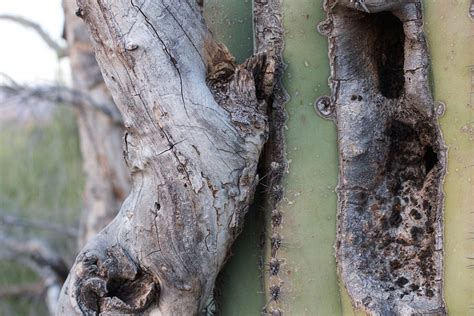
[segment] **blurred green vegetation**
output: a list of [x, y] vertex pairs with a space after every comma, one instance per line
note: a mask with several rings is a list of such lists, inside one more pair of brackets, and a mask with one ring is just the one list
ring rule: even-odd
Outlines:
[[[33, 118], [28, 122], [2, 122], [0, 126], [0, 211], [24, 219], [42, 220], [49, 223], [63, 225], [77, 228], [80, 214], [84, 181], [82, 171], [78, 134], [74, 116], [71, 109], [65, 108], [58, 108], [49, 122], [38, 122]], [[8, 226], [0, 224], [0, 229], [3, 234], [17, 238], [21, 240], [40, 238], [48, 243], [53, 249], [65, 256], [70, 264], [76, 251], [76, 241], [72, 238], [44, 229]], [[33, 271], [15, 262], [6, 260], [0, 260], [0, 288], [5, 288], [11, 285], [33, 283], [37, 278]], [[0, 315], [46, 315], [47, 311], [44, 305], [44, 300], [40, 299], [36, 301], [16, 300], [0, 301]]]
[[[10, 316], [11, 315], [29, 315], [33, 316], [48, 315], [48, 311], [42, 297], [35, 299], [26, 298], [5, 300], [0, 301], [0, 315]], [[4, 288], [10, 286], [17, 286], [23, 284], [31, 284], [38, 280], [37, 276], [33, 271], [26, 267], [20, 265], [16, 262], [7, 260], [0, 260], [0, 287]]]
[[83, 183], [77, 133], [74, 118], [70, 112], [65, 109], [58, 109], [55, 114], [50, 124], [42, 125], [32, 123], [19, 127], [12, 124], [6, 124], [0, 131], [0, 206], [4, 209], [18, 209], [22, 211], [16, 215], [35, 215], [42, 217], [60, 216], [58, 219], [71, 220], [74, 215], [61, 212], [65, 207], [80, 206], [81, 198], [80, 189]]

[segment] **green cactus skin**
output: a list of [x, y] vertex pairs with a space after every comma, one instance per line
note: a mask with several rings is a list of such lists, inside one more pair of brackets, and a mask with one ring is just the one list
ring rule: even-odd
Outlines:
[[[286, 1], [282, 4], [285, 32], [285, 44], [284, 59], [288, 66], [283, 79], [290, 99], [286, 107], [289, 115], [286, 132], [287, 154], [289, 169], [283, 180], [286, 195], [278, 207], [284, 217], [278, 231], [283, 241], [277, 256], [282, 263], [279, 275], [281, 290], [277, 302], [272, 302], [268, 290], [270, 284], [266, 281], [266, 302], [258, 294], [262, 287], [258, 279], [261, 274], [256, 265], [258, 236], [255, 218], [250, 218], [223, 275], [224, 283], [221, 306], [222, 315], [258, 315], [263, 305], [278, 308], [286, 314], [299, 315], [364, 315], [354, 310], [343, 286], [339, 296], [333, 248], [335, 233], [336, 197], [334, 191], [337, 179], [337, 145], [334, 125], [317, 117], [313, 108], [313, 102], [318, 96], [328, 94], [327, 79], [329, 75], [326, 40], [318, 35], [314, 26], [325, 17], [320, 2], [306, 0]], [[446, 142], [449, 147], [448, 172], [445, 182], [445, 296], [450, 314], [470, 314], [474, 301], [474, 270], [467, 268], [474, 263], [468, 258], [474, 256], [474, 243], [471, 239], [474, 233], [473, 205], [474, 147], [472, 143], [474, 139], [474, 56], [467, 47], [474, 37], [474, 23], [468, 16], [470, 2], [466, 0], [454, 1], [429, 0], [424, 2], [425, 27], [430, 50], [434, 98], [446, 104], [446, 113], [440, 120]], [[206, 2], [206, 16], [215, 35], [225, 43], [240, 62], [252, 53], [251, 2], [221, 1], [211, 0]], [[273, 229], [268, 221], [267, 232]], [[270, 258], [269, 247], [265, 257]]]
[[445, 194], [445, 242], [444, 283], [445, 297], [448, 309], [449, 315], [474, 315], [474, 270], [467, 267], [474, 263], [469, 257], [474, 257], [474, 242], [468, 238], [474, 238], [474, 215], [473, 211], [474, 199], [474, 63], [474, 22], [469, 16], [470, 1], [466, 0], [455, 1], [435, 0], [424, 1], [425, 26], [431, 59], [434, 99], [445, 104], [445, 115], [439, 119], [448, 150], [448, 172], [446, 176], [444, 188]]
[[[288, 117], [286, 133], [287, 158], [289, 166], [283, 180], [284, 196], [276, 208], [282, 213], [282, 224], [267, 237], [277, 232], [283, 240], [276, 256], [282, 265], [277, 278], [266, 279], [267, 303], [267, 311], [280, 310], [285, 315], [341, 315], [341, 304], [337, 280], [334, 252], [336, 204], [335, 188], [337, 180], [337, 144], [334, 124], [317, 116], [313, 106], [316, 98], [329, 92], [328, 84], [329, 68], [327, 53], [327, 40], [317, 33], [316, 26], [325, 16], [322, 6], [322, 2], [310, 0], [295, 0], [282, 2], [283, 25], [285, 29], [285, 41], [284, 60], [287, 65], [283, 80], [283, 84], [290, 98], [286, 106]], [[277, 300], [273, 299], [269, 288], [280, 284], [281, 290]], [[271, 223], [267, 223], [267, 232], [272, 231]], [[270, 251], [268, 251], [266, 263], [270, 261]]]

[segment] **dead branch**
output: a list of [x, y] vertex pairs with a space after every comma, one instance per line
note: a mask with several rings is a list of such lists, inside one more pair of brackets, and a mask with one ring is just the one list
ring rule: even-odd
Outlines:
[[68, 274], [68, 267], [62, 257], [50, 248], [44, 241], [36, 240], [20, 240], [10, 236], [6, 236], [0, 233], [0, 243], [6, 251], [11, 253], [12, 259], [30, 268], [38, 274], [44, 285], [44, 289], [46, 304], [52, 316], [55, 312], [61, 288]]
[[68, 273], [68, 268], [63, 258], [54, 251], [44, 241], [36, 240], [20, 240], [10, 236], [7, 236], [0, 232], [0, 242], [6, 249], [20, 257], [30, 260], [36, 266], [44, 270], [45, 269], [51, 270], [60, 280], [64, 281]]
[[44, 290], [45, 284], [41, 281], [37, 281], [39, 282], [25, 284], [13, 285], [4, 286], [0, 288], [0, 300], [11, 299], [31, 299], [36, 298], [42, 295]]
[[[78, 0], [76, 14], [84, 19], [90, 30], [95, 45], [96, 57], [106, 83], [124, 119], [126, 131], [126, 158], [132, 174], [132, 190], [115, 219], [88, 243], [78, 256], [61, 294], [58, 313], [67, 315], [124, 314], [197, 315], [204, 308], [213, 292], [215, 280], [227, 257], [230, 246], [241, 230], [244, 216], [253, 197], [258, 180], [256, 173], [261, 152], [268, 135], [267, 98], [272, 94], [276, 63], [270, 52], [259, 52], [239, 66], [225, 47], [214, 40], [203, 19], [196, 2], [160, 0], [136, 3], [122, 0], [110, 3]], [[129, 295], [116, 297], [117, 291], [127, 291]]]
[[40, 220], [36, 219], [27, 219], [12, 215], [9, 214], [0, 209], [0, 224], [7, 226], [11, 226], [25, 228], [32, 228], [51, 231], [57, 233], [62, 234], [68, 237], [76, 238], [78, 234], [78, 230], [71, 227], [65, 227], [61, 225]]
[[14, 15], [6, 14], [1, 14], [0, 19], [10, 21], [27, 28], [31, 29], [36, 32], [45, 43], [57, 54], [58, 58], [62, 58], [68, 56], [68, 49], [55, 41], [38, 23], [34, 22], [23, 17]]
[[120, 114], [114, 106], [97, 102], [87, 94], [78, 91], [65, 86], [57, 85], [27, 86], [16, 83], [12, 84], [8, 84], [0, 85], [0, 95], [4, 96], [2, 101], [3, 105], [14, 104], [30, 104], [34, 103], [33, 101], [41, 100], [58, 104], [73, 105], [71, 106], [82, 108], [89, 108], [97, 110], [110, 117], [115, 123], [120, 124], [122, 122]]

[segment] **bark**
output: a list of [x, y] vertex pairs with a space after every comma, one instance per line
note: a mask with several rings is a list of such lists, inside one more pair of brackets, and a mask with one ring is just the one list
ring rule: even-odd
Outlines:
[[156, 313], [160, 315], [194, 315], [202, 309], [212, 293], [215, 279], [225, 260], [229, 247], [241, 229], [242, 220], [251, 201], [257, 181], [256, 172], [259, 157], [267, 136], [266, 100], [272, 92], [276, 59], [268, 52], [261, 52], [237, 66], [226, 48], [213, 40], [202, 18], [199, 6], [188, 1], [92, 1], [80, 1], [76, 13], [86, 21], [92, 34], [98, 60], [106, 82], [123, 116], [126, 129], [125, 145], [128, 164], [132, 172], [132, 191], [122, 206], [119, 215], [81, 251], [62, 292], [58, 314], [79, 314]]
[[372, 315], [446, 314], [442, 281], [443, 233], [442, 219], [443, 207], [442, 184], [446, 166], [446, 150], [437, 122], [437, 116], [443, 112], [441, 108], [436, 108], [431, 96], [428, 83], [428, 55], [422, 20], [421, 1], [347, 1], [325, 1], [328, 19], [319, 26], [319, 31], [329, 37], [329, 54], [331, 70], [330, 86], [332, 94], [317, 101], [316, 105], [322, 116], [335, 119], [337, 125], [339, 145], [338, 226], [336, 252], [339, 273], [355, 305]]
[[[76, 110], [84, 172], [86, 182], [84, 192], [84, 209], [81, 217], [80, 234], [78, 242], [81, 247], [94, 236], [114, 218], [120, 206], [130, 189], [130, 178], [129, 171], [122, 156], [123, 150], [122, 140], [123, 134], [123, 128], [120, 115], [104, 82], [99, 68], [95, 59], [95, 55], [90, 37], [84, 22], [75, 15], [76, 5], [74, 0], [64, 0], [63, 4], [65, 13], [65, 36], [67, 41], [74, 89], [91, 99], [91, 104], [100, 104], [102, 108], [81, 107]], [[107, 112], [113, 114], [107, 116]]]

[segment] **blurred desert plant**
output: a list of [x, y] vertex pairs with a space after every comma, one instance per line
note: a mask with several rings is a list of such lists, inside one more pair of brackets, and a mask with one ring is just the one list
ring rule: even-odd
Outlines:
[[[83, 179], [77, 129], [72, 111], [67, 108], [56, 108], [50, 120], [40, 122], [33, 120], [20, 123], [16, 121], [0, 122], [0, 234], [19, 241], [40, 240], [59, 253], [69, 263], [73, 260], [77, 242], [74, 236], [74, 232], [78, 225], [82, 197]], [[0, 251], [0, 315], [47, 315], [44, 303], [42, 287], [38, 285], [39, 280], [37, 274], [25, 265], [17, 261], [22, 258], [10, 254], [2, 247]], [[23, 294], [15, 296], [15, 289]]]
[[[34, 32], [57, 54], [59, 62], [68, 56], [68, 65], [71, 69], [71, 82], [34, 83], [27, 85], [17, 82], [7, 74], [0, 74], [0, 299], [0, 315], [55, 314], [57, 299], [60, 291], [76, 252], [88, 238], [94, 235], [114, 217], [128, 191], [129, 173], [122, 158], [122, 129], [121, 118], [106, 88], [96, 62], [85, 25], [74, 14], [76, 5], [74, 0], [64, 0], [63, 5], [65, 13], [63, 40], [58, 40], [33, 20], [20, 16], [0, 13], [0, 19], [22, 26]], [[58, 63], [58, 78], [62, 78], [62, 69]]]

